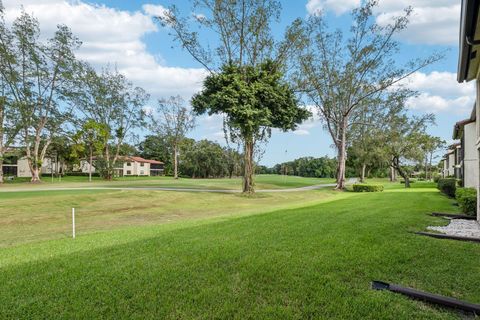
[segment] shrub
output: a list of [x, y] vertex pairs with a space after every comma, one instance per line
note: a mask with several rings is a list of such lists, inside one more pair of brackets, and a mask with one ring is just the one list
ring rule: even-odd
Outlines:
[[455, 194], [456, 199], [463, 213], [467, 214], [468, 215], [476, 215], [477, 203], [477, 193], [476, 189], [472, 188], [457, 188]]
[[380, 192], [384, 190], [384, 186], [379, 184], [354, 184], [353, 187], [353, 191], [356, 192]]
[[456, 179], [452, 178], [446, 178], [444, 179], [439, 179], [438, 181], [437, 188], [442, 192], [447, 195], [451, 197], [455, 197], [456, 185]]
[[441, 175], [437, 173], [434, 173], [433, 177], [433, 181], [436, 183], [438, 183], [439, 179], [441, 179]]

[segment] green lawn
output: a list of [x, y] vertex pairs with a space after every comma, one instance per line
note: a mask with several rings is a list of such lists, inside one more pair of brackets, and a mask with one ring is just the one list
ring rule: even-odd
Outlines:
[[[11, 181], [6, 181], [5, 185], [0, 186], [0, 191], [19, 188], [30, 189], [50, 187], [111, 187], [159, 187], [192, 188], [221, 189], [231, 190], [234, 189], [240, 190], [242, 183], [241, 178], [199, 179], [181, 178], [176, 180], [171, 177], [127, 177], [117, 178], [113, 181], [106, 181], [94, 176], [93, 182], [88, 183], [88, 177], [78, 176], [71, 176], [60, 179], [56, 178], [52, 181], [51, 177], [45, 176], [42, 179], [43, 183], [35, 185], [28, 183], [28, 179], [21, 178]], [[257, 189], [277, 189], [303, 187], [313, 185], [333, 183], [336, 180], [329, 178], [308, 178], [292, 176], [270, 175], [257, 175], [255, 179]]]
[[338, 193], [328, 188], [301, 192], [262, 193], [250, 198], [240, 194], [216, 193], [174, 192], [148, 190], [84, 190], [0, 192], [0, 248], [27, 242], [68, 237], [71, 233], [71, 207], [76, 208], [77, 232], [80, 235], [103, 230], [116, 229], [136, 225], [161, 224], [216, 217], [226, 217], [259, 213], [287, 208], [300, 207], [317, 203]]
[[[370, 290], [370, 280], [383, 280], [480, 303], [480, 248], [479, 244], [428, 238], [415, 235], [410, 231], [422, 230], [429, 224], [445, 224], [444, 220], [426, 215], [432, 211], [454, 211], [453, 202], [428, 185], [404, 191], [399, 184], [382, 193], [335, 193], [327, 190], [306, 192], [323, 198], [292, 209], [270, 210], [277, 200], [273, 194], [270, 198], [243, 199], [247, 201], [267, 200], [263, 206], [257, 205], [253, 214], [224, 216], [217, 218], [178, 221], [168, 224], [138, 226], [103, 232], [82, 234], [76, 239], [59, 239], [0, 248], [0, 319], [88, 318], [187, 319], [235, 318], [240, 319], [323, 319], [340, 318], [363, 319], [462, 319], [464, 314], [409, 299], [400, 295]], [[151, 202], [151, 193], [138, 197], [135, 206]], [[212, 199], [204, 203], [205, 208], [212, 205]], [[25, 201], [20, 192], [16, 201]], [[187, 205], [187, 200], [176, 205]]]

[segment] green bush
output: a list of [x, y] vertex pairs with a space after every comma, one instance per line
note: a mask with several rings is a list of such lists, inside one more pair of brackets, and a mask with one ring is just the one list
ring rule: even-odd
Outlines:
[[455, 197], [456, 185], [456, 179], [454, 178], [445, 178], [443, 179], [439, 179], [437, 184], [437, 188], [442, 192], [447, 195], [451, 197]]
[[439, 179], [441, 179], [441, 175], [437, 173], [434, 173], [433, 177], [433, 181], [436, 183], [438, 183]]
[[476, 189], [472, 188], [457, 188], [455, 194], [456, 199], [463, 213], [474, 216], [475, 214], [476, 216], [477, 202], [477, 193]]
[[354, 184], [353, 187], [353, 191], [356, 192], [381, 192], [384, 190], [384, 186], [379, 184]]

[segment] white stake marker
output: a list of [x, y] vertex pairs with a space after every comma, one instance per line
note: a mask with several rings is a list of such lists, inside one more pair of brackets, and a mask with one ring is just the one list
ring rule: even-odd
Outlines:
[[75, 238], [75, 208], [72, 208], [72, 237]]

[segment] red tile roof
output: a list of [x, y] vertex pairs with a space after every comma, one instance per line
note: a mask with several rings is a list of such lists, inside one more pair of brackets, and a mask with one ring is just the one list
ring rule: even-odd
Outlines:
[[[160, 164], [164, 164], [163, 162], [155, 160], [151, 160], [145, 159], [141, 157], [135, 156], [119, 156], [118, 159], [122, 161], [132, 161], [141, 163]], [[98, 158], [94, 156], [92, 159], [95, 160]], [[85, 159], [88, 161], [88, 158]]]
[[136, 156], [127, 157], [133, 161], [142, 163], [159, 164], [163, 164], [163, 162], [155, 160], [148, 160], [141, 157]]

